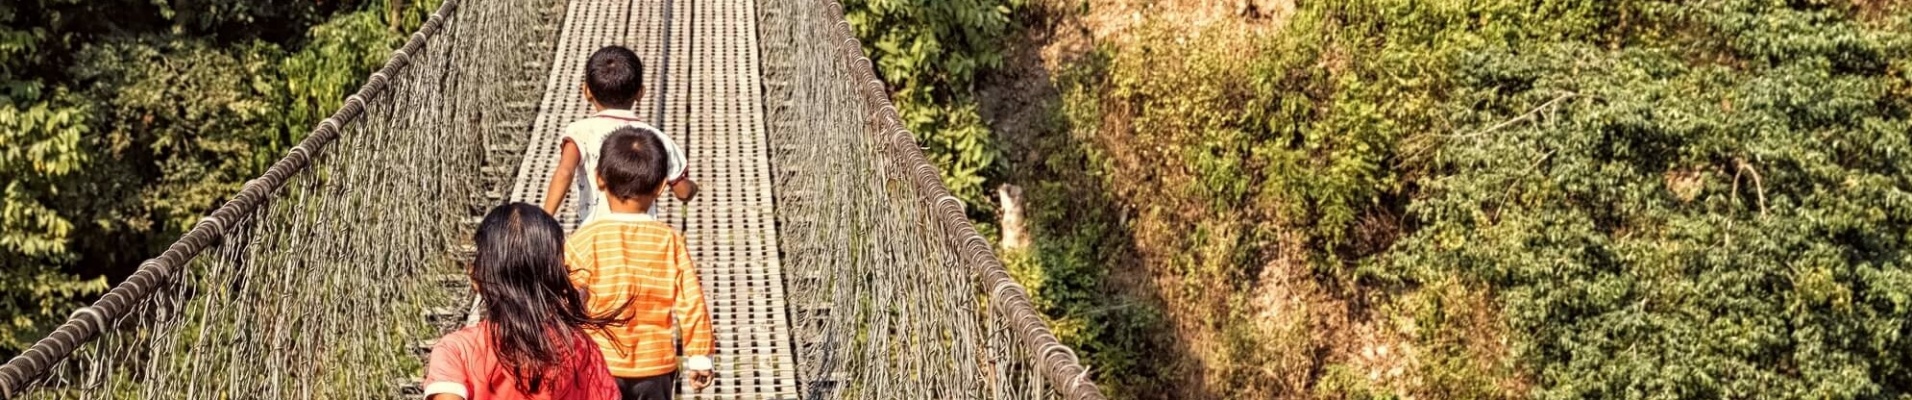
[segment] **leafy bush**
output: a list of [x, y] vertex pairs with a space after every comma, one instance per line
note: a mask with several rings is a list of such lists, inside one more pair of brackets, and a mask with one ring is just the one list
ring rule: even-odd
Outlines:
[[904, 123], [918, 138], [928, 158], [940, 168], [946, 187], [968, 206], [973, 216], [988, 216], [993, 210], [984, 186], [998, 171], [1001, 155], [995, 139], [978, 110], [973, 86], [982, 70], [1000, 67], [1005, 37], [1011, 26], [1010, 16], [1021, 0], [844, 0], [845, 15], [864, 42], [877, 71], [890, 87]]
[[[1879, 2], [1463, 1], [1364, 0], [1304, 3], [1285, 29], [1271, 36], [1181, 28], [1163, 20], [1142, 28], [1131, 46], [1107, 49], [1106, 78], [1062, 83], [1089, 94], [1066, 97], [1062, 113], [1080, 146], [1095, 159], [1091, 168], [1044, 170], [1033, 185], [1062, 184], [1067, 190], [1037, 191], [1031, 201], [1114, 212], [1097, 220], [1070, 213], [1034, 216], [1039, 261], [1023, 272], [1060, 320], [1095, 320], [1107, 284], [1068, 283], [1071, 275], [1102, 279], [1118, 268], [1144, 268], [1180, 337], [1209, 340], [1200, 370], [1175, 371], [1128, 363], [1097, 370], [1119, 395], [1145, 397], [1154, 393], [1130, 377], [1199, 372], [1194, 395], [1237, 397], [1370, 394], [1425, 397], [1656, 398], [1895, 398], [1912, 393], [1912, 324], [1912, 179], [1904, 160], [1912, 140], [1912, 18], [1904, 7]], [[1298, 267], [1313, 281], [1312, 314], [1293, 315], [1321, 335], [1344, 335], [1349, 327], [1311, 318], [1323, 312], [1359, 321], [1408, 320], [1420, 380], [1388, 383], [1351, 369], [1349, 343], [1250, 332], [1269, 270]], [[1094, 351], [1149, 355], [1158, 344], [1108, 341]], [[1071, 248], [1081, 235], [1128, 238], [1092, 251]], [[1506, 355], [1472, 344], [1497, 341], [1467, 336], [1483, 332], [1506, 336]], [[1491, 306], [1487, 315], [1453, 310]]]
[[1912, 393], [1912, 343], [1906, 340], [1912, 310], [1912, 201], [1912, 182], [1900, 155], [1912, 150], [1912, 105], [1905, 79], [1912, 42], [1901, 15], [1895, 30], [1872, 30], [1850, 5], [1734, 1], [1695, 5], [1651, 2], [1614, 7], [1593, 22], [1637, 29], [1619, 37], [1494, 43], [1451, 58], [1455, 88], [1442, 112], [1455, 121], [1425, 166], [1435, 177], [1422, 180], [1425, 196], [1409, 207], [1423, 228], [1403, 243], [1391, 265], [1416, 281], [1454, 273], [1499, 287], [1504, 314], [1518, 334], [1521, 361], [1536, 374], [1539, 398], [1678, 397], [1890, 398]]
[[0, 3], [0, 183], [0, 315], [0, 359], [37, 339], [72, 310], [133, 269], [280, 156], [381, 62], [404, 30], [414, 29], [435, 0], [402, 3], [376, 0], [336, 2], [226, 0], [189, 2], [29, 0]]

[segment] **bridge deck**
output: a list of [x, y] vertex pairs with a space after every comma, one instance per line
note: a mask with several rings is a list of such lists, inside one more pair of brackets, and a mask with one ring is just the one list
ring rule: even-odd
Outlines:
[[[689, 152], [691, 177], [702, 186], [702, 194], [687, 204], [669, 200], [662, 209], [666, 220], [686, 233], [703, 282], [717, 338], [717, 383], [700, 395], [681, 388], [686, 398], [726, 399], [795, 398], [798, 391], [777, 244], [763, 115], [754, 2], [748, 0], [572, 0], [558, 40], [545, 95], [511, 194], [513, 200], [540, 204], [558, 158], [559, 138], [565, 125], [593, 112], [579, 90], [584, 62], [600, 46], [619, 44], [632, 48], [645, 61], [646, 95], [637, 107], [640, 115], [674, 137]], [[569, 200], [560, 217], [568, 229], [575, 229], [576, 215]]]

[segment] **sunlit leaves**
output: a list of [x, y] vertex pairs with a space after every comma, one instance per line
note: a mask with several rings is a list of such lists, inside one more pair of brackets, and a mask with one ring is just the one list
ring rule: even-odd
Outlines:
[[1005, 40], [1011, 24], [1008, 16], [1020, 0], [845, 0], [846, 17], [865, 44], [881, 76], [892, 90], [905, 126], [916, 135], [928, 158], [940, 168], [946, 186], [973, 211], [989, 209], [990, 199], [984, 191], [985, 183], [998, 167], [1001, 156], [994, 136], [978, 111], [975, 95], [970, 91], [983, 70], [1000, 66]]
[[1509, 42], [1451, 59], [1460, 85], [1442, 112], [1458, 124], [1426, 166], [1442, 173], [1422, 182], [1427, 196], [1409, 207], [1425, 227], [1397, 248], [1399, 271], [1420, 280], [1458, 273], [1500, 288], [1504, 315], [1518, 331], [1523, 361], [1539, 380], [1535, 395], [1546, 398], [1622, 397], [1631, 398], [1737, 397], [1859, 398], [1905, 393], [1912, 350], [1905, 337], [1912, 289], [1905, 280], [1912, 258], [1906, 251], [1912, 189], [1901, 154], [1912, 150], [1904, 95], [1890, 92], [1886, 66], [1909, 53], [1901, 33], [1866, 30], [1839, 8], [1777, 6], [1762, 2], [1740, 1], [1700, 5], [1645, 2], [1615, 10], [1637, 24], [1669, 31], [1637, 32], [1617, 47], [1599, 45], [1603, 38], [1566, 36], [1562, 41]]
[[362, 12], [341, 16], [311, 29], [308, 44], [275, 66], [284, 76], [284, 93], [288, 96], [279, 112], [283, 115], [277, 134], [265, 138], [254, 161], [255, 170], [261, 171], [280, 154], [288, 150], [321, 120], [335, 110], [366, 76], [381, 66], [387, 57], [386, 50], [396, 45], [399, 36], [384, 28], [386, 24], [378, 13]]
[[[1248, 273], [1290, 261], [1269, 254], [1301, 254], [1316, 280], [1334, 282], [1375, 308], [1428, 309], [1429, 287], [1481, 288], [1505, 329], [1439, 312], [1418, 318], [1422, 380], [1396, 394], [1457, 393], [1451, 385], [1511, 384], [1504, 395], [1546, 398], [1895, 398], [1912, 391], [1912, 252], [1912, 170], [1905, 161], [1912, 148], [1912, 10], [1888, 2], [1668, 1], [1364, 1], [1302, 2], [1285, 29], [1250, 46], [1221, 46], [1179, 26], [1141, 30], [1088, 89], [1096, 95], [1065, 104], [1089, 147], [1120, 153], [1109, 176], [1061, 193], [1106, 192], [1121, 196], [1124, 223], [1075, 223], [1073, 214], [1035, 218], [1080, 232], [1114, 227], [1144, 252], [1169, 253], [1146, 265], [1155, 279], [1186, 285], [1160, 289], [1186, 320], [1244, 326], [1210, 288], [1255, 289]], [[1378, 389], [1331, 354], [1307, 361], [1332, 364], [1304, 372], [1319, 395], [1357, 397]], [[1055, 252], [1032, 258], [1057, 271], [1094, 275], [1096, 265], [1124, 265], [1126, 253]], [[1483, 354], [1457, 345], [1480, 331], [1505, 332], [1510, 358], [1506, 369], [1471, 367]], [[1212, 372], [1267, 370], [1245, 351], [1204, 366]], [[1047, 299], [1074, 299], [1054, 276], [1039, 277]], [[1278, 349], [1298, 342], [1248, 342], [1229, 348]], [[1278, 237], [1306, 235], [1300, 249]], [[1389, 222], [1404, 233], [1390, 239]]]
[[0, 290], [4, 290], [7, 296], [0, 296], [0, 348], [22, 348], [40, 339], [40, 334], [47, 331], [64, 315], [74, 298], [103, 291], [106, 286], [103, 278], [83, 279], [42, 266], [27, 265], [23, 266], [11, 266], [5, 274], [0, 274]]
[[100, 275], [123, 274], [229, 196], [288, 149], [386, 57], [401, 29], [414, 29], [439, 1], [394, 2], [382, 1], [311, 2], [302, 0], [169, 2], [133, 1], [30, 0], [0, 2], [0, 121], [0, 357], [40, 334], [82, 301], [105, 287]]
[[43, 201], [59, 189], [55, 184], [79, 168], [83, 168], [88, 158], [80, 147], [81, 136], [87, 132], [86, 109], [53, 101], [18, 104], [9, 100], [0, 102], [0, 179], [6, 183], [0, 189], [0, 246], [14, 257], [42, 260], [62, 260], [66, 258], [64, 241], [73, 224], [54, 210], [58, 205]]

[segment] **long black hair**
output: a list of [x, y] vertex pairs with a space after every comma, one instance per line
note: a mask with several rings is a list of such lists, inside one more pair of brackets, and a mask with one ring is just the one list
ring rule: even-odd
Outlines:
[[518, 202], [498, 206], [490, 211], [479, 226], [474, 238], [477, 251], [470, 273], [478, 292], [483, 298], [487, 335], [493, 344], [500, 362], [517, 380], [518, 390], [527, 393], [541, 393], [547, 380], [555, 375], [563, 361], [571, 357], [601, 357], [597, 354], [579, 354], [578, 339], [585, 337], [585, 329], [600, 329], [617, 321], [592, 316], [589, 312], [586, 295], [571, 284], [565, 264], [563, 231], [557, 221], [538, 207]]

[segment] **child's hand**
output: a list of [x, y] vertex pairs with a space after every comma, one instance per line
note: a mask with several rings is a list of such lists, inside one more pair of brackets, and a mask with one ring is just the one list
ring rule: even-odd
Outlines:
[[692, 370], [689, 374], [693, 389], [700, 393], [706, 388], [709, 387], [714, 380], [714, 372], [710, 370]]

